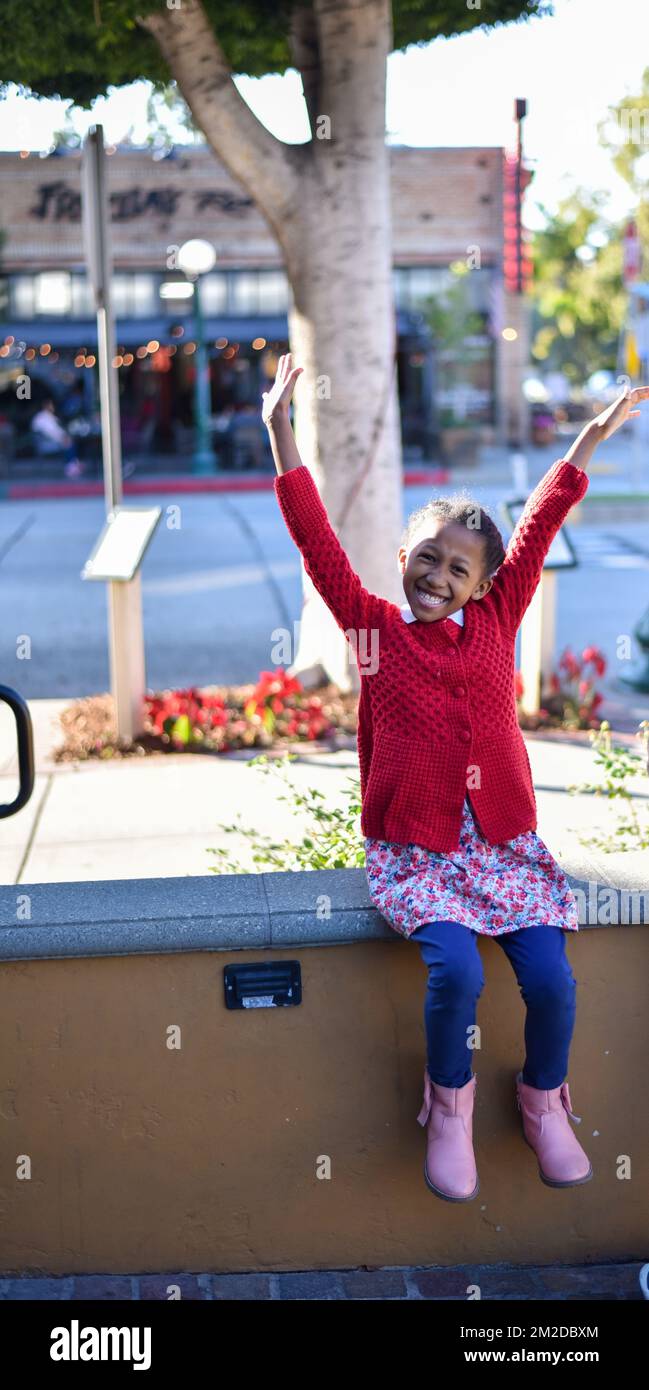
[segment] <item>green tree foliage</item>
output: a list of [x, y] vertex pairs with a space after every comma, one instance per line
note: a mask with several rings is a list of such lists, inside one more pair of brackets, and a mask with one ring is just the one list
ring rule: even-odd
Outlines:
[[635, 96], [626, 96], [618, 103], [609, 107], [609, 115], [600, 122], [599, 129], [600, 144], [611, 152], [613, 164], [617, 172], [629, 185], [640, 199], [646, 203], [649, 192], [649, 161], [647, 157], [649, 149], [649, 67], [643, 73], [640, 92]]
[[[144, 78], [164, 85], [170, 74], [153, 39], [138, 23], [138, 17], [156, 11], [164, 0], [53, 0], [2, 0], [2, 40], [0, 62], [0, 82], [19, 84], [42, 96], [60, 96], [86, 106], [110, 88]], [[289, 39], [291, 17], [294, 11], [310, 1], [303, 0], [204, 0], [204, 5], [233, 73], [258, 77], [270, 72], [282, 73], [293, 64]], [[549, 0], [484, 0], [477, 8], [463, 0], [398, 0], [393, 7], [393, 47], [397, 49], [466, 31], [554, 13]]]
[[649, 245], [649, 67], [643, 73], [640, 92], [634, 97], [627, 96], [609, 108], [609, 115], [599, 126], [600, 143], [611, 153], [613, 166], [618, 174], [626, 181], [636, 198], [635, 217], [642, 245], [645, 249], [644, 278], [649, 277], [649, 266], [646, 249]]
[[[599, 368], [616, 369], [619, 337], [627, 316], [628, 296], [623, 283], [622, 240], [627, 218], [618, 224], [607, 220], [603, 212], [607, 194], [577, 189], [561, 202], [555, 215], [542, 208], [547, 225], [533, 240], [534, 282], [533, 356], [540, 366], [563, 370], [570, 381], [578, 383]], [[613, 167], [633, 191], [636, 201], [634, 216], [645, 253], [643, 279], [649, 275], [647, 252], [649, 245], [649, 67], [643, 73], [640, 92], [610, 106], [598, 129], [600, 143], [611, 155]], [[589, 260], [579, 254], [585, 246], [593, 253]]]
[[[547, 225], [535, 235], [532, 248], [534, 267], [532, 339], [532, 356], [543, 369], [562, 370], [571, 382], [579, 384], [593, 372], [602, 368], [615, 369], [619, 334], [625, 318], [627, 297], [622, 284], [622, 253], [619, 227], [605, 221], [602, 212], [605, 195], [578, 190], [560, 202], [555, 215], [541, 207]], [[579, 255], [583, 248], [593, 257], [588, 260]]]

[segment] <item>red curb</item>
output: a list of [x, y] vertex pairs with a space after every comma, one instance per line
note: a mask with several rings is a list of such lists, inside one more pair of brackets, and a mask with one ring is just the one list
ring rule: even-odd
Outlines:
[[[126, 480], [123, 484], [123, 495], [143, 495], [155, 493], [211, 493], [269, 491], [273, 489], [275, 475], [253, 478], [229, 478], [208, 476], [164, 475], [140, 480]], [[8, 484], [4, 496], [5, 500], [72, 498], [104, 495], [104, 483], [100, 480], [83, 482], [19, 483]], [[446, 484], [449, 480], [448, 471], [442, 468], [421, 470], [405, 470], [403, 474], [404, 486]]]

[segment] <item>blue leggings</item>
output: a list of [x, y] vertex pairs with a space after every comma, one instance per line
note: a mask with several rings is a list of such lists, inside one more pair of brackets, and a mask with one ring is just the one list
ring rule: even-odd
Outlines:
[[[538, 925], [496, 936], [512, 965], [526, 1006], [524, 1083], [540, 1089], [554, 1089], [565, 1081], [576, 1010], [576, 983], [565, 950], [564, 929], [555, 926]], [[462, 1087], [472, 1078], [470, 1036], [467, 1030], [474, 1026], [477, 1001], [484, 985], [484, 975], [475, 932], [461, 924], [448, 921], [429, 922], [413, 931], [411, 939], [417, 941], [429, 973], [424, 1015], [427, 1041], [427, 1060], [431, 1080], [447, 1087]]]

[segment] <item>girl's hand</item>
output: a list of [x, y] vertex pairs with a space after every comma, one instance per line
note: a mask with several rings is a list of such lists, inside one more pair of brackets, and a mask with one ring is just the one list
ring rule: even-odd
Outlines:
[[292, 355], [290, 352], [279, 359], [275, 381], [270, 391], [262, 393], [262, 422], [268, 425], [273, 418], [282, 415], [288, 417], [288, 409], [294, 386], [298, 376], [304, 369], [300, 367], [292, 368]]
[[633, 388], [626, 386], [618, 398], [608, 407], [594, 418], [593, 423], [598, 427], [602, 441], [608, 438], [628, 419], [639, 416], [641, 412], [633, 407], [649, 397], [649, 386]]

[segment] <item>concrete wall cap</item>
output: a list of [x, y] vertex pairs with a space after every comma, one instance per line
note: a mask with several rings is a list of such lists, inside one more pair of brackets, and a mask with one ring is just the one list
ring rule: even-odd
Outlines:
[[[364, 868], [297, 871], [60, 883], [19, 884], [0, 888], [0, 960], [11, 960], [168, 953], [183, 951], [221, 951], [294, 948], [372, 940], [400, 940], [400, 936], [371, 905]], [[580, 927], [649, 925], [649, 890], [566, 876], [579, 904]]]

